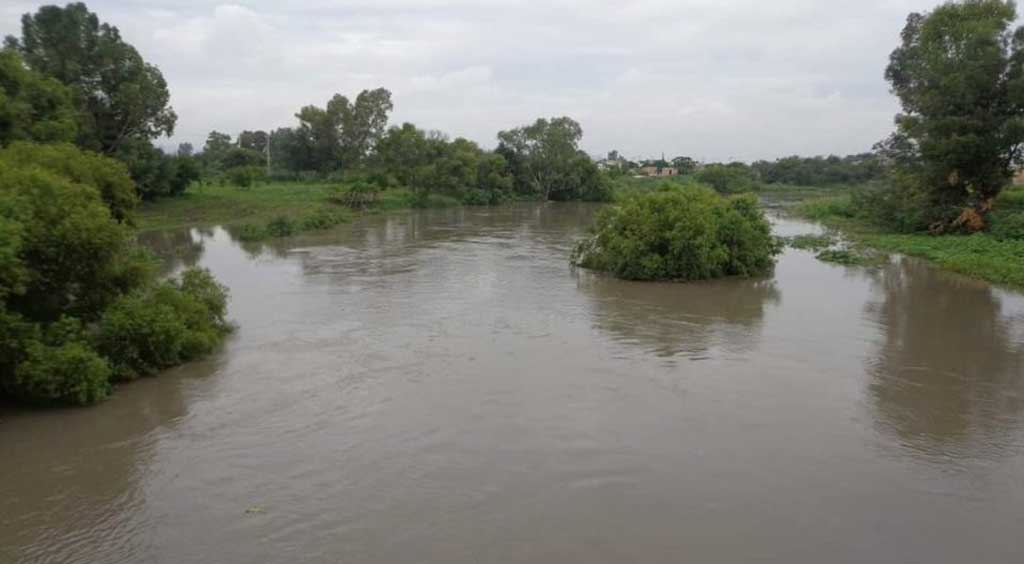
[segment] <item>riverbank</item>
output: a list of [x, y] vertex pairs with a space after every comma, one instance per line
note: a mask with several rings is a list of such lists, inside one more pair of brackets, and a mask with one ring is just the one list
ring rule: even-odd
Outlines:
[[[1017, 238], [1003, 238], [987, 233], [936, 236], [924, 233], [904, 234], [888, 232], [857, 214], [849, 194], [837, 195], [833, 194], [805, 200], [792, 207], [793, 213], [800, 217], [816, 221], [828, 227], [841, 231], [844, 237], [858, 245], [888, 253], [896, 253], [925, 259], [944, 269], [1019, 290], [1024, 290], [1024, 240]], [[1000, 213], [1024, 211], [1024, 189], [1017, 187], [1006, 191], [997, 200], [993, 211]]]
[[[270, 182], [257, 184], [247, 188], [210, 183], [193, 185], [183, 196], [142, 203], [136, 213], [136, 221], [140, 231], [150, 231], [212, 225], [242, 226], [247, 225], [268, 225], [283, 218], [298, 224], [326, 215], [347, 215], [352, 213], [347, 206], [332, 202], [331, 198], [339, 193], [339, 185], [327, 183]], [[390, 189], [380, 192], [370, 211], [383, 211], [414, 208], [418, 205], [412, 191], [404, 189]], [[427, 201], [426, 207], [443, 207], [459, 205], [459, 201], [453, 198], [432, 195]]]

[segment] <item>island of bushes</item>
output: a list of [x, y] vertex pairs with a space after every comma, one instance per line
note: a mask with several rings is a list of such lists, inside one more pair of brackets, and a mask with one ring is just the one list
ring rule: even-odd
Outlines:
[[619, 204], [604, 208], [599, 212], [590, 236], [577, 243], [572, 254], [572, 263], [578, 266], [609, 273], [624, 279], [689, 281], [734, 276], [754, 276], [769, 273], [781, 248], [755, 197], [749, 194], [727, 197], [700, 185], [684, 186], [667, 184], [655, 191], [631, 196]]

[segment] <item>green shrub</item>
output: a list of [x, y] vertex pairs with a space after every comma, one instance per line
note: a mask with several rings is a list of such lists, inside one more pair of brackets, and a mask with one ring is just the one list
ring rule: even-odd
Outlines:
[[991, 213], [988, 218], [990, 223], [990, 233], [994, 238], [1002, 240], [1024, 240], [1024, 211], [997, 211]]
[[88, 405], [105, 399], [110, 393], [111, 368], [108, 362], [83, 342], [71, 342], [56, 346], [50, 346], [37, 341], [30, 341], [25, 347], [23, 360], [15, 369], [12, 380], [5, 386], [10, 394], [23, 402], [37, 404], [47, 404]]
[[254, 166], [240, 166], [229, 169], [225, 172], [225, 176], [228, 182], [232, 185], [243, 188], [249, 188], [256, 182], [265, 178], [265, 171], [262, 167]]
[[341, 210], [326, 208], [320, 208], [301, 219], [298, 225], [300, 231], [309, 231], [324, 230], [349, 221], [350, 215]]
[[265, 230], [270, 237], [284, 237], [292, 235], [298, 230], [295, 222], [286, 216], [278, 216], [268, 223]]
[[97, 340], [99, 350], [112, 361], [115, 378], [121, 380], [146, 376], [209, 353], [219, 345], [232, 327], [225, 321], [227, 297], [227, 291], [214, 280], [207, 270], [192, 269], [183, 274], [180, 281], [170, 281], [125, 297], [109, 308], [100, 322]]
[[700, 280], [734, 275], [749, 276], [767, 273], [773, 266], [781, 247], [771, 233], [771, 228], [753, 196], [723, 198], [710, 189], [698, 187], [670, 188], [630, 198], [621, 204], [603, 209], [598, 215], [592, 235], [578, 243], [572, 253], [572, 263], [578, 266], [611, 273], [621, 278], [637, 280]]
[[828, 235], [803, 234], [787, 238], [785, 241], [790, 247], [803, 250], [820, 250], [831, 246], [835, 243], [835, 239]]

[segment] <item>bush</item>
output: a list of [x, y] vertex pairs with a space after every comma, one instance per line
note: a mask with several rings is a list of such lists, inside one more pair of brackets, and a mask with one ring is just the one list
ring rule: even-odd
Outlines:
[[74, 342], [51, 346], [33, 340], [25, 347], [25, 358], [17, 367], [10, 382], [5, 387], [12, 396], [26, 403], [45, 404], [88, 405], [105, 399], [110, 393], [111, 368], [108, 362], [84, 343]]
[[265, 229], [268, 236], [275, 237], [284, 237], [292, 235], [297, 231], [297, 227], [294, 221], [285, 216], [278, 216], [267, 224], [266, 229]]
[[996, 211], [989, 214], [990, 232], [994, 238], [1002, 240], [1024, 240], [1024, 211]]
[[254, 166], [241, 166], [228, 169], [225, 173], [225, 177], [231, 185], [243, 188], [249, 188], [256, 182], [265, 178], [265, 171], [263, 168]]
[[734, 275], [751, 276], [770, 272], [781, 246], [771, 233], [771, 228], [753, 196], [723, 198], [706, 187], [666, 188], [659, 191], [633, 197], [618, 205], [606, 208], [599, 213], [591, 236], [578, 243], [571, 254], [573, 265], [611, 273], [621, 278], [636, 280], [701, 280]]
[[351, 217], [342, 210], [338, 210], [327, 208], [320, 208], [311, 214], [306, 216], [299, 222], [298, 226], [301, 231], [309, 231], [324, 230], [349, 221]]
[[97, 340], [99, 350], [112, 361], [115, 379], [125, 380], [154, 374], [160, 370], [174, 366], [211, 352], [231, 329], [225, 319], [227, 291], [214, 280], [207, 270], [192, 269], [183, 274], [180, 282], [170, 281], [126, 296], [109, 308], [100, 322]]

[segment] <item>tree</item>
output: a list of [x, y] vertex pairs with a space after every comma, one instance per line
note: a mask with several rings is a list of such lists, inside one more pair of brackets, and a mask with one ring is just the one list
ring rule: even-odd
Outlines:
[[109, 393], [111, 380], [189, 360], [214, 348], [230, 328], [224, 318], [226, 293], [206, 272], [187, 270], [178, 281], [157, 281], [154, 260], [138, 246], [128, 223], [117, 219], [118, 195], [135, 196], [124, 163], [68, 145], [37, 145], [18, 141], [0, 151], [0, 395], [31, 403], [86, 404], [101, 400]]
[[123, 41], [117, 28], [103, 22], [82, 3], [70, 3], [64, 7], [44, 6], [34, 14], [25, 14], [22, 19], [22, 38], [7, 37], [7, 46], [18, 51], [31, 69], [56, 79], [70, 88], [79, 114], [78, 144], [87, 149], [113, 154], [126, 142], [132, 140], [150, 140], [173, 133], [177, 115], [169, 105], [169, 94], [166, 83], [159, 69], [145, 62], [135, 48]]
[[545, 200], [552, 199], [554, 193], [579, 191], [579, 177], [580, 157], [578, 144], [582, 136], [582, 127], [568, 116], [549, 119], [539, 119], [531, 125], [498, 132], [499, 145], [497, 152], [503, 156], [511, 167], [519, 191], [540, 196]]
[[271, 159], [272, 169], [290, 171], [294, 173], [315, 169], [312, 160], [311, 149], [307, 138], [294, 128], [279, 128], [272, 133], [269, 138], [271, 145]]
[[0, 54], [0, 147], [15, 141], [58, 142], [69, 142], [74, 140], [77, 130], [74, 108], [69, 90], [56, 80], [44, 76], [25, 67], [19, 55], [13, 50], [2, 50]]
[[213, 130], [208, 135], [201, 156], [201, 160], [206, 169], [214, 173], [222, 171], [223, 167], [222, 162], [225, 156], [234, 146], [230, 135]]
[[177, 150], [177, 155], [180, 157], [192, 157], [194, 154], [194, 148], [192, 144], [188, 142], [179, 143]]
[[673, 167], [677, 168], [679, 174], [690, 174], [696, 171], [698, 167], [698, 163], [692, 158], [684, 156], [680, 156], [672, 159], [671, 163]]
[[349, 103], [345, 97], [336, 95], [328, 107], [339, 114], [341, 128], [340, 135], [342, 164], [349, 167], [362, 160], [384, 133], [387, 125], [388, 114], [393, 108], [390, 91], [383, 88], [361, 91], [354, 103]]
[[303, 107], [296, 115], [300, 122], [298, 133], [307, 140], [316, 170], [325, 171], [355, 167], [365, 158], [386, 130], [388, 114], [393, 108], [390, 92], [383, 88], [361, 91], [353, 104], [342, 94], [335, 94], [324, 108], [311, 105]]
[[887, 145], [904, 153], [895, 159], [902, 162], [901, 173], [914, 181], [909, 185], [925, 193], [932, 208], [933, 227], [939, 231], [948, 227], [980, 227], [993, 199], [1010, 180], [1013, 165], [1021, 161], [1021, 148], [1024, 141], [1024, 30], [1010, 27], [1016, 19], [1015, 3], [1001, 0], [966, 0], [943, 4], [929, 13], [911, 13], [902, 34], [902, 43], [892, 54], [885, 75], [901, 103], [902, 112], [896, 116], [897, 132]]
[[240, 147], [246, 149], [258, 152], [258, 153], [265, 154], [268, 142], [268, 136], [267, 132], [261, 130], [255, 131], [250, 131], [246, 130], [239, 134], [238, 141]]

